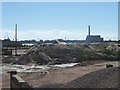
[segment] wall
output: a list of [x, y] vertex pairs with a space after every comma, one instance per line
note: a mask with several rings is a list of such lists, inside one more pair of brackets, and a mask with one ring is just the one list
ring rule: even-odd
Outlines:
[[32, 86], [27, 82], [22, 79], [17, 75], [12, 75], [12, 88], [17, 88], [17, 90], [21, 90], [22, 87], [22, 89], [25, 88], [28, 90], [32, 90]]

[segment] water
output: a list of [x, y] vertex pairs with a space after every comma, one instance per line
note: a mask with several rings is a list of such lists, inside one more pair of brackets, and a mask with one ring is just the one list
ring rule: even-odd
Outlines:
[[72, 67], [78, 64], [79, 63], [69, 63], [67, 64], [63, 64], [53, 65], [53, 67], [57, 67], [64, 68]]
[[28, 65], [11, 65], [7, 64], [9, 65], [4, 65], [2, 68], [3, 72], [2, 73], [6, 72], [10, 70], [16, 70], [18, 72], [37, 72], [46, 71], [52, 68], [67, 68], [72, 67], [78, 64], [79, 63], [67, 63], [69, 64], [65, 64], [51, 65], [30, 65], [32, 66]]

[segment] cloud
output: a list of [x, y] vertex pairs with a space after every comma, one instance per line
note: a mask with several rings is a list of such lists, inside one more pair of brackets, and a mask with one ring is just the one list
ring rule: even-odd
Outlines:
[[[18, 31], [18, 40], [27, 40], [25, 39], [29, 40], [33, 39], [38, 40], [42, 39], [45, 40], [60, 39], [69, 39], [74, 40], [72, 39], [81, 40], [85, 40], [87, 35], [87, 32], [81, 32], [85, 30], [66, 30], [54, 29], [52, 30], [41, 30], [43, 31], [37, 30], [32, 30]], [[2, 35], [0, 35], [1, 36], [0, 38], [3, 39], [9, 37], [12, 41], [14, 38], [15, 34], [14, 30], [2, 30]], [[103, 34], [100, 36], [104, 38], [104, 40], [109, 40], [109, 39], [113, 40], [117, 40], [118, 38], [117, 36], [111, 35]]]
[[[77, 32], [76, 30], [76, 32], [72, 31], [62, 30], [55, 29], [53, 30], [41, 30], [43, 31], [35, 30], [31, 30], [27, 31], [29, 30], [23, 31], [18, 31], [18, 40], [29, 39], [37, 39], [35, 40], [41, 39], [45, 40], [50, 39], [59, 39], [57, 38], [66, 39], [64, 38], [71, 39], [85, 39], [86, 34], [84, 33], [81, 34], [81, 32]], [[2, 34], [2, 38], [5, 38], [9, 37], [10, 39], [14, 39], [15, 32], [11, 30], [3, 30]]]

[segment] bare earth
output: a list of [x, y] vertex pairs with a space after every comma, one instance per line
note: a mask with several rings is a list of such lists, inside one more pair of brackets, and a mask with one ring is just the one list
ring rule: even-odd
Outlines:
[[[42, 88], [42, 87], [48, 88], [52, 87], [51, 88], [55, 87], [53, 88], [57, 87], [56, 88], [61, 86], [67, 83], [72, 81], [73, 80], [86, 74], [92, 72], [102, 69], [106, 68], [106, 64], [113, 64], [114, 67], [118, 67], [118, 62], [116, 61], [110, 62], [112, 61], [99, 61], [101, 62], [95, 61], [91, 61], [93, 62], [88, 62], [82, 65], [78, 65], [71, 68], [66, 68], [54, 69], [47, 71], [50, 73], [39, 73], [41, 72], [37, 73], [18, 73], [21, 78], [26, 81], [27, 81], [34, 87]], [[3, 78], [2, 82], [3, 80], [2, 86], [3, 84], [3, 88], [9, 88], [9, 76], [6, 72], [6, 74], [4, 74], [2, 78]]]

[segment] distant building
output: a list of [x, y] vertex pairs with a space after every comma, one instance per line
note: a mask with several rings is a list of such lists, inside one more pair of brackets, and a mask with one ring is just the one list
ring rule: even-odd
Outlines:
[[65, 41], [61, 39], [57, 39], [55, 40], [57, 44], [64, 44], [64, 45], [68, 43], [64, 42]]
[[[2, 47], [15, 47], [16, 43], [15, 45], [15, 41], [11, 41], [9, 38], [7, 39], [2, 40]], [[17, 46], [22, 46], [22, 44], [18, 42], [17, 41]]]
[[91, 36], [88, 35], [86, 39], [86, 42], [103, 42], [103, 38], [100, 37], [100, 35], [89, 35]]
[[97, 42], [103, 42], [103, 37], [102, 39], [100, 35], [90, 35], [90, 24], [88, 27], [88, 34], [86, 38], [86, 42], [88, 43]]

